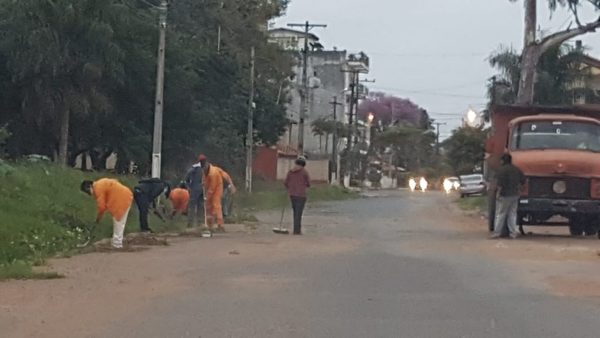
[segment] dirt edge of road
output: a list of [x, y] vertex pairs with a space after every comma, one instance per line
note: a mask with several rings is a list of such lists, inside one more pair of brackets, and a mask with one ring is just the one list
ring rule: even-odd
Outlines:
[[470, 241], [469, 245], [463, 246], [460, 250], [476, 253], [482, 253], [493, 259], [502, 260], [527, 274], [534, 280], [538, 282], [539, 286], [555, 295], [566, 297], [589, 298], [600, 301], [600, 241], [596, 237], [578, 238], [570, 237], [567, 228], [531, 227], [527, 229], [528, 235], [515, 240], [506, 239], [492, 240], [488, 239], [487, 220], [478, 213], [466, 212], [458, 207], [454, 202], [447, 207], [449, 211], [456, 215], [457, 222], [451, 222], [452, 226], [464, 230]]

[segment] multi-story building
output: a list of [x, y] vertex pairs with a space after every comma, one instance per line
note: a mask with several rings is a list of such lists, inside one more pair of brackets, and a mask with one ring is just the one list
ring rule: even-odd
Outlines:
[[[332, 135], [326, 136], [317, 136], [313, 134], [312, 122], [320, 118], [333, 119], [333, 107], [332, 102], [335, 97], [340, 104], [337, 108], [337, 120], [347, 122], [348, 118], [350, 102], [349, 97], [353, 76], [351, 72], [357, 70], [361, 73], [368, 72], [369, 62], [367, 56], [362, 53], [358, 54], [350, 54], [346, 51], [335, 48], [331, 50], [325, 50], [318, 37], [314, 33], [307, 36], [309, 48], [309, 53], [307, 66], [308, 82], [309, 89], [304, 131], [304, 152], [310, 156], [315, 156], [331, 154], [332, 150]], [[288, 108], [288, 116], [292, 122], [282, 140], [282, 144], [289, 147], [296, 147], [298, 139], [298, 124], [301, 98], [300, 93], [302, 86], [302, 51], [304, 47], [305, 32], [282, 28], [269, 30], [270, 41], [278, 44], [284, 49], [297, 55], [293, 87], [290, 93]]]

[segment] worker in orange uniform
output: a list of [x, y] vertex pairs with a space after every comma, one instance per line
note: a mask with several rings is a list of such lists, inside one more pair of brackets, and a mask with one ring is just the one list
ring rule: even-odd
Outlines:
[[98, 211], [96, 219], [96, 223], [100, 222], [106, 210], [113, 216], [113, 230], [112, 247], [119, 249], [123, 247], [123, 235], [128, 216], [133, 200], [133, 193], [129, 188], [114, 179], [103, 178], [95, 182], [89, 181], [83, 181], [81, 185], [81, 190], [86, 193], [94, 197], [96, 200]]
[[185, 183], [186, 182], [181, 182], [179, 186], [175, 189], [170, 192], [169, 198], [171, 201], [173, 210], [170, 218], [174, 218], [177, 213], [183, 214], [187, 213], [188, 206], [190, 199], [190, 194]]
[[209, 163], [205, 155], [200, 155], [200, 161], [204, 173], [203, 182], [205, 193], [205, 206], [207, 221], [210, 230], [212, 231], [212, 229], [215, 217], [217, 222], [219, 231], [224, 232], [224, 222], [222, 206], [222, 201], [224, 190], [224, 181], [229, 184], [229, 190], [235, 195], [236, 189], [229, 174], [222, 169]]

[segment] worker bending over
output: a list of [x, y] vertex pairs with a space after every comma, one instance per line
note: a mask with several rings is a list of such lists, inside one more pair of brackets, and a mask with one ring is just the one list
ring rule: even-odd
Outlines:
[[170, 192], [169, 199], [171, 200], [172, 206], [173, 212], [172, 210], [171, 218], [175, 217], [177, 213], [182, 214], [187, 214], [188, 205], [190, 200], [190, 194], [185, 183], [186, 182], [181, 182], [178, 187], [174, 189]]
[[139, 181], [139, 184], [134, 189], [134, 196], [139, 212], [140, 228], [141, 232], [147, 232], [151, 233], [153, 232], [149, 226], [148, 221], [148, 215], [150, 210], [153, 210], [154, 214], [156, 215], [164, 221], [164, 218], [156, 208], [157, 200], [163, 192], [168, 199], [170, 192], [170, 187], [168, 183], [157, 178], [152, 178]]
[[113, 230], [112, 247], [119, 249], [123, 247], [123, 236], [126, 223], [133, 199], [133, 195], [130, 189], [114, 179], [103, 178], [95, 182], [89, 181], [83, 181], [81, 185], [81, 190], [89, 195], [93, 196], [96, 200], [98, 211], [96, 219], [96, 223], [100, 222], [106, 210], [113, 216]]

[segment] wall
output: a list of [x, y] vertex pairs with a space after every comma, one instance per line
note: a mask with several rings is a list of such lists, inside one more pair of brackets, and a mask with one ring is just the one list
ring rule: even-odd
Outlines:
[[277, 167], [278, 163], [277, 158], [278, 158], [278, 154], [277, 150], [265, 147], [262, 147], [258, 149], [257, 153], [253, 162], [253, 171], [254, 175], [262, 178], [266, 180], [273, 181], [277, 179]]
[[[308, 172], [312, 181], [316, 183], [323, 182], [328, 182], [328, 176], [329, 160], [312, 160], [307, 162], [306, 169]], [[286, 176], [289, 171], [294, 166], [295, 158], [289, 158], [281, 157], [278, 159], [277, 172], [277, 180], [284, 180]]]

